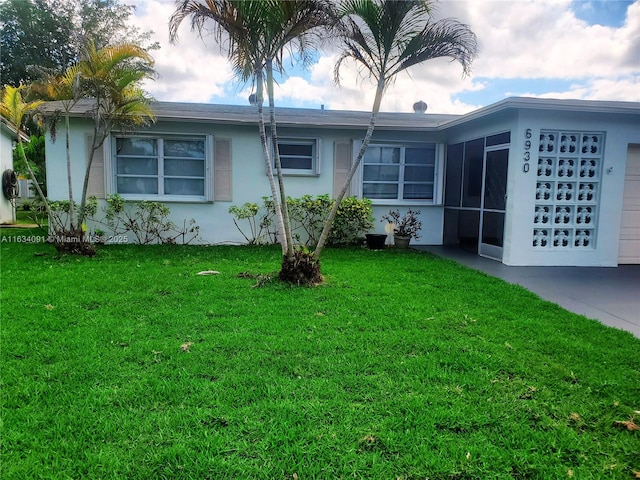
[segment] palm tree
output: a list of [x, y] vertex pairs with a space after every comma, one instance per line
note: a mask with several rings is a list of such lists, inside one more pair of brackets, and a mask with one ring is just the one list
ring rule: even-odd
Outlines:
[[285, 255], [289, 247], [277, 187], [274, 176], [268, 144], [263, 112], [264, 94], [264, 58], [260, 36], [266, 8], [270, 5], [266, 2], [221, 0], [179, 0], [169, 24], [171, 42], [177, 42], [179, 25], [189, 16], [191, 20], [191, 29], [197, 31], [201, 37], [206, 24], [212, 23], [213, 33], [221, 49], [226, 49], [227, 55], [239, 80], [243, 82], [252, 81], [256, 86], [256, 98], [259, 130], [263, 152], [265, 166], [273, 200], [282, 252]]
[[[329, 25], [332, 19], [332, 4], [325, 0], [294, 0], [290, 1], [268, 0], [178, 0], [176, 10], [170, 19], [170, 36], [174, 42], [177, 38], [177, 30], [184, 19], [190, 16], [192, 30], [197, 30], [201, 36], [205, 23], [209, 20], [213, 22], [215, 38], [227, 54], [239, 79], [244, 82], [251, 81], [255, 84], [259, 127], [266, 169], [274, 203], [280, 235], [279, 239], [285, 259], [291, 259], [295, 253], [290, 225], [279, 152], [277, 147], [278, 143], [274, 96], [274, 72], [284, 73], [283, 55], [287, 48], [305, 64], [310, 60], [309, 50], [323, 27]], [[270, 131], [274, 152], [274, 160], [278, 182], [276, 186], [266, 132], [263, 110], [265, 81], [270, 109]]]
[[36, 178], [32, 168], [24, 152], [21, 133], [24, 122], [26, 118], [35, 114], [44, 101], [36, 100], [28, 102], [24, 101], [22, 93], [25, 87], [23, 85], [16, 87], [6, 85], [2, 93], [2, 102], [0, 105], [0, 114], [15, 127], [18, 133], [18, 148], [22, 155], [24, 162], [38, 194], [44, 205], [46, 211], [49, 218], [52, 218], [50, 206]]
[[55, 140], [56, 124], [60, 113], [64, 116], [66, 151], [67, 174], [68, 178], [69, 218], [70, 231], [79, 234], [82, 226], [76, 221], [76, 216], [73, 190], [70, 139], [70, 113], [72, 108], [81, 99], [81, 76], [78, 64], [70, 66], [62, 75], [56, 75], [44, 70], [41, 73], [42, 79], [31, 85], [31, 94], [42, 100], [59, 102], [61, 110], [46, 118], [52, 136]]
[[[88, 186], [91, 168], [96, 152], [114, 128], [124, 130], [132, 126], [143, 125], [154, 119], [149, 100], [140, 87], [141, 80], [153, 77], [153, 60], [146, 50], [136, 44], [127, 43], [110, 46], [98, 49], [91, 40], [84, 49], [82, 58], [59, 76], [46, 71], [41, 71], [42, 80], [32, 84], [32, 93], [42, 100], [55, 101], [58, 109], [48, 116], [48, 125], [54, 137], [60, 113], [64, 116], [65, 126], [68, 191], [69, 195], [68, 230], [60, 221], [55, 233], [64, 240], [56, 244], [57, 248], [68, 253], [91, 255], [95, 253], [93, 246], [86, 242], [83, 225], [89, 213], [86, 206]], [[89, 112], [94, 124], [92, 142], [85, 170], [80, 205], [76, 207], [73, 190], [69, 119], [73, 107], [83, 99], [91, 102]], [[50, 219], [59, 221], [60, 217], [48, 211]]]
[[327, 219], [313, 255], [313, 260], [318, 261], [328, 237], [339, 206], [366, 151], [375, 128], [376, 119], [385, 91], [398, 74], [413, 66], [431, 59], [446, 57], [461, 63], [464, 75], [469, 74], [471, 63], [477, 53], [476, 35], [467, 26], [453, 19], [445, 19], [437, 21], [432, 20], [433, 0], [343, 0], [339, 11], [343, 51], [336, 64], [334, 72], [335, 81], [339, 83], [339, 73], [344, 60], [353, 60], [361, 67], [363, 72], [376, 82], [376, 90], [369, 125], [361, 147]]
[[153, 112], [150, 104], [151, 100], [140, 87], [142, 81], [154, 76], [153, 59], [146, 50], [136, 44], [126, 43], [98, 49], [92, 41], [87, 46], [78, 66], [81, 83], [82, 96], [93, 100], [93, 105], [89, 112], [93, 120], [93, 128], [92, 143], [86, 167], [78, 216], [79, 225], [83, 223], [87, 214], [86, 209], [87, 193], [90, 176], [90, 171], [96, 152], [102, 145], [113, 129], [125, 130], [134, 127], [145, 125], [154, 120]]
[[281, 277], [288, 281], [286, 272], [292, 269], [295, 277], [295, 265], [301, 260], [301, 255], [298, 251], [298, 259], [293, 258], [296, 254], [292, 237], [290, 221], [283, 180], [280, 154], [277, 147], [278, 143], [277, 125], [275, 113], [274, 88], [274, 70], [281, 74], [284, 73], [283, 58], [283, 53], [286, 47], [294, 51], [304, 67], [310, 63], [310, 49], [318, 44], [329, 27], [333, 25], [335, 17], [333, 6], [330, 2], [315, 0], [276, 1], [269, 6], [266, 15], [262, 18], [263, 28], [262, 38], [263, 42], [264, 68], [266, 75], [266, 80], [270, 114], [270, 126], [272, 143], [274, 147], [274, 160], [280, 193], [283, 218], [288, 247], [285, 256]]

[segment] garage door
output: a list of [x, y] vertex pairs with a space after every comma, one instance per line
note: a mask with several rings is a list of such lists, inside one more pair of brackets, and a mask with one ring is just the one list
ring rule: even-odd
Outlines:
[[618, 264], [640, 264], [640, 145], [630, 145], [628, 149], [627, 164], [625, 176], [623, 208], [620, 235]]

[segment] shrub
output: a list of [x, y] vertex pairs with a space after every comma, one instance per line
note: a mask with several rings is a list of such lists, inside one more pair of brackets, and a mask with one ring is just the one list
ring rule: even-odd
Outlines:
[[386, 221], [389, 223], [394, 225], [394, 234], [402, 236], [408, 236], [417, 239], [421, 238], [418, 234], [422, 227], [422, 222], [417, 218], [421, 211], [417, 210], [416, 211], [409, 209], [402, 217], [396, 208], [395, 210], [390, 210], [388, 214], [382, 216], [381, 222]]
[[[268, 244], [275, 243], [277, 239], [277, 234], [270, 229], [272, 225], [274, 216], [273, 203], [268, 197], [263, 197], [264, 207], [261, 208], [257, 203], [246, 203], [241, 206], [232, 205], [228, 211], [234, 216], [233, 220], [236, 227], [247, 241], [251, 245], [267, 243]], [[249, 228], [249, 232], [245, 232], [239, 225], [237, 220], [245, 220], [248, 224]]]
[[108, 227], [114, 236], [133, 234], [134, 240], [137, 244], [167, 243], [171, 244], [178, 243], [188, 244], [199, 238], [199, 227], [193, 219], [183, 221], [183, 225], [179, 227], [169, 220], [170, 208], [160, 202], [150, 201], [131, 202], [124, 200], [118, 193], [108, 196], [104, 221], [98, 221]]
[[317, 244], [318, 238], [322, 230], [324, 222], [327, 217], [333, 202], [327, 194], [318, 196], [314, 199], [311, 195], [303, 195], [300, 199], [288, 198], [289, 213], [291, 222], [292, 234], [296, 242], [301, 243], [304, 237], [304, 245], [310, 247]]
[[[327, 194], [314, 197], [305, 194], [300, 198], [287, 198], [293, 236], [295, 241], [307, 247], [312, 247], [316, 245], [329, 212], [335, 200]], [[369, 230], [373, 227], [372, 205], [370, 199], [359, 199], [355, 197], [349, 197], [342, 200], [327, 243], [334, 246], [355, 244]], [[234, 217], [234, 223], [249, 244], [266, 243], [275, 243], [277, 239], [277, 234], [273, 220], [275, 216], [274, 204], [270, 197], [263, 197], [263, 205], [259, 206], [255, 203], [246, 203], [240, 207], [236, 206], [230, 207], [229, 211]], [[249, 231], [244, 231], [239, 225], [237, 220], [243, 220], [247, 222]]]
[[70, 214], [72, 204], [76, 214], [85, 218], [93, 218], [97, 212], [98, 204], [96, 197], [90, 197], [82, 209], [74, 202], [67, 200], [49, 202], [50, 211], [49, 224], [49, 240], [55, 247], [58, 252], [68, 254], [91, 256], [95, 255], [96, 251], [95, 246], [91, 244], [91, 240], [86, 234], [86, 224], [78, 225], [76, 216], [73, 223]]
[[370, 199], [366, 198], [360, 199], [354, 196], [344, 198], [338, 210], [329, 238], [328, 245], [344, 245], [355, 244], [359, 242], [361, 237], [373, 227], [374, 218], [372, 212], [372, 203]]

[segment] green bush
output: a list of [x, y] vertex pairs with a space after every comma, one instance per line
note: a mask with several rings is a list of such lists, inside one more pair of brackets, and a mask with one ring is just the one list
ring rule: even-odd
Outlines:
[[370, 199], [366, 198], [360, 199], [354, 196], [343, 198], [338, 211], [329, 238], [329, 245], [346, 245], [358, 243], [361, 237], [372, 228], [374, 220], [372, 210], [372, 203]]
[[[274, 211], [272, 202], [269, 197], [263, 197], [263, 205], [262, 209], [257, 203], [248, 202], [240, 206], [233, 205], [229, 208], [228, 212], [234, 216], [234, 224], [246, 240], [248, 244], [256, 245], [257, 244], [271, 244], [277, 242], [277, 234], [271, 229], [273, 222]], [[247, 232], [238, 224], [238, 220], [245, 220], [248, 225], [249, 231]]]
[[133, 202], [124, 200], [119, 194], [113, 194], [108, 197], [104, 221], [98, 221], [109, 229], [114, 237], [131, 233], [136, 244], [151, 244], [155, 243], [172, 244], [177, 243], [188, 244], [199, 238], [199, 228], [194, 219], [184, 220], [181, 227], [169, 220], [170, 208], [158, 201], [145, 201]]
[[[308, 247], [314, 247], [317, 243], [327, 217], [335, 201], [327, 194], [314, 197], [305, 194], [300, 198], [287, 198], [288, 206], [294, 240], [299, 244]], [[373, 227], [372, 203], [369, 199], [360, 199], [356, 197], [347, 197], [342, 201], [332, 228], [327, 244], [335, 246], [356, 244], [360, 238]], [[231, 206], [228, 212], [234, 216], [234, 223], [249, 244], [272, 243], [277, 242], [277, 235], [276, 226], [273, 221], [275, 215], [274, 204], [270, 197], [263, 197], [263, 205], [259, 206], [255, 203], [246, 203], [241, 206]], [[248, 225], [248, 231], [243, 230], [238, 224], [238, 220], [244, 220]]]

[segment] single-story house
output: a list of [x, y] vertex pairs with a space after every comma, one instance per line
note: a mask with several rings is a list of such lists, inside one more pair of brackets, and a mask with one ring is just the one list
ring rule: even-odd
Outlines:
[[[463, 244], [508, 265], [616, 266], [621, 263], [640, 263], [640, 103], [529, 98], [509, 98], [461, 116], [420, 113], [380, 113], [369, 149], [350, 187], [350, 194], [372, 199], [377, 233], [385, 232], [380, 217], [391, 209], [419, 209], [423, 227], [418, 245]], [[92, 168], [90, 194], [103, 198], [115, 192], [130, 200], [152, 199], [168, 203], [175, 220], [195, 218], [204, 241], [212, 243], [244, 241], [227, 209], [270, 195], [257, 126], [256, 107], [160, 102], [153, 104], [157, 122], [136, 132], [115, 132], [107, 139]], [[360, 146], [369, 121], [369, 112], [278, 108], [279, 141], [289, 196], [336, 194]], [[91, 103], [81, 101], [72, 111], [71, 132], [74, 190], [79, 196], [91, 132], [91, 120], [85, 117]], [[65, 162], [65, 141], [46, 139], [48, 193], [53, 200], [68, 197]]]

